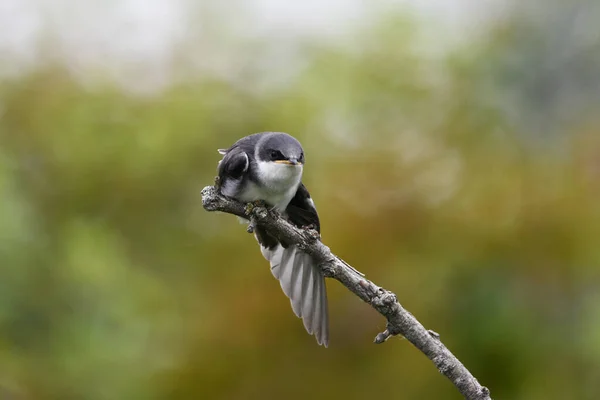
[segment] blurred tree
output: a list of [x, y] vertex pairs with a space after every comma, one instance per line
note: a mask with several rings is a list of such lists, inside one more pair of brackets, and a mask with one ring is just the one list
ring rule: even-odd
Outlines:
[[[410, 398], [459, 398], [452, 388], [418, 352], [399, 339], [382, 347], [371, 346], [372, 336], [385, 322], [337, 285], [329, 283], [332, 341], [328, 351], [316, 346], [289, 311], [289, 305], [268, 270], [254, 242], [232, 218], [204, 213], [199, 203], [199, 190], [214, 178], [218, 149], [249, 133], [266, 130], [284, 130], [300, 138], [308, 153], [305, 178], [322, 216], [324, 236], [337, 254], [397, 293], [402, 303], [430, 328], [439, 332], [447, 345], [497, 397], [516, 399], [595, 399], [599, 393], [600, 343], [599, 263], [600, 208], [597, 173], [599, 119], [594, 115], [600, 89], [594, 78], [598, 63], [597, 4], [583, 1], [574, 5], [514, 6], [512, 13], [442, 57], [430, 57], [422, 50], [421, 23], [401, 15], [387, 15], [354, 33], [343, 45], [310, 42], [295, 55], [303, 62], [270, 85], [257, 84], [268, 52], [262, 41], [241, 40], [248, 51], [236, 53], [233, 43], [217, 46], [219, 19], [212, 20], [215, 31], [211, 47], [188, 38], [173, 58], [175, 79], [160, 90], [134, 93], [105, 79], [85, 77], [67, 59], [46, 63], [0, 83], [0, 387], [25, 399], [308, 398], [391, 396]], [[193, 58], [210, 58], [217, 49], [238, 57], [232, 73], [196, 71]], [[525, 145], [524, 137], [535, 137], [535, 146]]]

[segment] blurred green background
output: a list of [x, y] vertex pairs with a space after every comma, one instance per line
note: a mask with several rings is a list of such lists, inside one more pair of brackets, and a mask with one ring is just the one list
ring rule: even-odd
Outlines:
[[232, 216], [203, 211], [199, 191], [214, 180], [219, 149], [250, 133], [269, 130], [290, 132], [303, 143], [307, 156], [304, 180], [320, 211], [324, 242], [375, 282], [397, 293], [402, 304], [440, 337], [496, 399], [597, 399], [600, 395], [600, 53], [600, 4], [594, 1], [518, 3], [512, 2], [429, 1], [420, 10], [392, 1], [295, 5], [265, 1], [144, 2], [5, 1], [0, 10], [0, 367], [0, 399], [363, 399], [367, 398], [460, 399], [460, 395], [427, 358], [400, 337], [376, 347], [371, 340], [386, 326], [383, 318], [333, 280], [329, 282], [331, 348], [320, 348], [295, 316], [252, 238]]

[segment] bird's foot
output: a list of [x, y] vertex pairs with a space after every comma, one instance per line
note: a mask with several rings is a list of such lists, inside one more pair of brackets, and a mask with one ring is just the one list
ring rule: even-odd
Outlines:
[[254, 208], [261, 207], [267, 207], [267, 204], [262, 200], [257, 200], [255, 201], [254, 201], [247, 203], [245, 207], [245, 211], [246, 215], [250, 215], [253, 212]]
[[315, 225], [313, 224], [308, 224], [310, 225], [305, 225], [300, 228], [304, 230], [314, 239], [320, 239], [320, 234], [316, 229]]

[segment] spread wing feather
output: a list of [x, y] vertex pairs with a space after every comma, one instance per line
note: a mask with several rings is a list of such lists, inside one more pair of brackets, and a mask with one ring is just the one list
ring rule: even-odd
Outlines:
[[314, 334], [319, 344], [328, 347], [329, 337], [327, 299], [325, 282], [321, 271], [309, 255], [292, 246], [285, 248], [278, 244], [275, 248], [271, 249], [261, 246], [262, 255], [270, 262], [273, 275], [280, 281], [281, 288], [290, 301], [294, 313], [303, 320], [305, 328], [309, 334]]
[[[309, 255], [303, 252], [293, 245], [289, 246], [275, 241], [259, 228], [256, 232], [256, 236], [261, 246], [262, 255], [270, 262], [272, 274], [279, 280], [283, 291], [290, 301], [294, 313], [303, 320], [305, 328], [309, 334], [314, 334], [318, 343], [327, 346], [329, 341], [328, 305], [325, 280], [321, 271]], [[318, 230], [320, 229], [318, 215], [310, 196], [304, 185], [300, 184], [297, 192], [286, 209], [286, 216], [293, 224], [300, 227], [309, 225]]]

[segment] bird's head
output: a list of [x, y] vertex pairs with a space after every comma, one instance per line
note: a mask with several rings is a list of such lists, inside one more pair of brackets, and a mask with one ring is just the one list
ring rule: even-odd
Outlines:
[[302, 167], [305, 161], [303, 149], [298, 140], [287, 134], [278, 132], [265, 137], [265, 139], [258, 144], [257, 153], [258, 161], [279, 164], [294, 167]]

